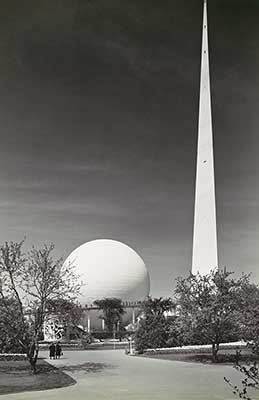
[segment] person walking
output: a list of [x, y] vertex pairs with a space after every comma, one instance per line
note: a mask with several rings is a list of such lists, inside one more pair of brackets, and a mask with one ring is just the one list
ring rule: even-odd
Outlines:
[[62, 348], [59, 342], [58, 341], [55, 347], [55, 354], [57, 359], [59, 359], [62, 354]]
[[49, 358], [51, 359], [55, 359], [55, 346], [53, 342], [52, 342], [49, 347]]

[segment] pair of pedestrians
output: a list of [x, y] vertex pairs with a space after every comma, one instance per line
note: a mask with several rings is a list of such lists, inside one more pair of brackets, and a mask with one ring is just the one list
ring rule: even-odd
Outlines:
[[62, 349], [62, 348], [59, 342], [55, 343], [51, 343], [51, 345], [49, 347], [49, 358], [52, 359], [59, 359], [62, 354], [63, 356]]

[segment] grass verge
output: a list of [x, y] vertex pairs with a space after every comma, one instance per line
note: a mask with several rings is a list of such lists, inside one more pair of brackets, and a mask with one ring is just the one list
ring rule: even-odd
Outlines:
[[[212, 355], [209, 353], [184, 353], [176, 352], [178, 353], [163, 354], [159, 354], [145, 353], [139, 356], [147, 358], [160, 359], [172, 361], [195, 362], [202, 363], [211, 364], [213, 363], [212, 359]], [[235, 352], [232, 350], [225, 350], [223, 351], [219, 351], [218, 356], [218, 364], [228, 364], [232, 365], [237, 361]], [[242, 350], [242, 351], [239, 357], [239, 362], [243, 364], [250, 363], [254, 361], [258, 361], [258, 357], [253, 354], [248, 350]]]
[[0, 361], [0, 395], [28, 391], [45, 390], [70, 386], [76, 383], [74, 379], [57, 368], [51, 365], [42, 359], [39, 359], [37, 366], [38, 366], [38, 373], [33, 376], [27, 361]]

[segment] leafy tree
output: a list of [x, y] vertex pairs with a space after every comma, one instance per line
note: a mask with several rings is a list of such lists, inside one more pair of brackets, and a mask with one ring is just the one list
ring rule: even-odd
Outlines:
[[186, 278], [178, 278], [175, 292], [176, 300], [179, 306], [178, 312], [179, 316], [179, 321], [185, 334], [184, 341], [190, 344], [212, 344], [212, 357], [214, 362], [217, 362], [217, 356], [220, 343], [231, 340], [240, 339], [242, 332], [242, 326], [240, 304], [240, 300], [242, 297], [243, 289], [249, 287], [249, 276], [245, 275], [238, 279], [231, 278], [232, 273], [225, 270], [220, 270], [216, 269], [205, 275], [195, 275], [191, 274]]
[[154, 298], [148, 297], [148, 299], [142, 303], [142, 310], [143, 316], [140, 321], [137, 329], [134, 336], [135, 345], [136, 351], [142, 352], [148, 348], [159, 348], [167, 346], [167, 342], [169, 338], [169, 334], [171, 327], [171, 319], [166, 317], [166, 313], [174, 307], [172, 299], [168, 298], [164, 299], [162, 297], [158, 298]]
[[[46, 246], [40, 249], [33, 248], [27, 255], [23, 253], [22, 248], [24, 241], [19, 243], [8, 242], [0, 246], [0, 296], [2, 308], [4, 312], [1, 316], [2, 325], [6, 324], [12, 337], [22, 348], [26, 354], [31, 366], [33, 372], [36, 373], [36, 366], [39, 348], [38, 343], [39, 337], [41, 333], [45, 317], [48, 311], [47, 306], [50, 301], [61, 299], [73, 300], [78, 294], [80, 287], [72, 265], [64, 265], [62, 257], [56, 260], [52, 258], [52, 253], [54, 249], [54, 245]], [[12, 307], [9, 307], [11, 301]]]
[[125, 311], [122, 304], [122, 300], [117, 298], [106, 298], [94, 301], [94, 304], [102, 310], [102, 315], [99, 317], [104, 320], [106, 326], [108, 331], [112, 334], [114, 331], [115, 333], [115, 327], [121, 322], [122, 316], [125, 312]]
[[174, 309], [174, 304], [171, 298], [161, 298], [163, 297], [155, 298], [150, 297], [152, 296], [147, 296], [149, 297], [143, 302], [141, 307], [143, 312], [145, 316], [152, 315], [162, 315]]

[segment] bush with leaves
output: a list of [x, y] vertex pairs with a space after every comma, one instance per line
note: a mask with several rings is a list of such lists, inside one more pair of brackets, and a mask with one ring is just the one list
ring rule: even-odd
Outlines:
[[166, 316], [167, 312], [172, 310], [174, 306], [172, 299], [168, 298], [164, 299], [160, 297], [161, 298], [153, 298], [149, 297], [146, 301], [143, 302], [141, 307], [143, 316], [140, 320], [139, 324], [134, 336], [135, 348], [138, 352], [142, 352], [148, 348], [159, 348], [168, 346], [167, 342], [169, 338], [169, 334], [171, 327], [172, 322], [171, 318]]
[[186, 328], [186, 323], [184, 327], [177, 315], [169, 318], [170, 323], [168, 336], [167, 345], [169, 347], [179, 347], [190, 344], [190, 340], [188, 335], [187, 335], [185, 330]]
[[243, 339], [248, 341], [250, 343], [250, 347], [255, 354], [259, 355], [259, 290], [258, 286], [254, 284], [252, 284], [245, 286], [240, 300], [242, 312], [241, 316], [242, 326], [242, 335]]
[[145, 318], [141, 319], [139, 326], [134, 336], [135, 350], [141, 353], [146, 349], [149, 348], [159, 348], [168, 346], [167, 342], [169, 337], [170, 324], [168, 320], [162, 315], [150, 315]]

